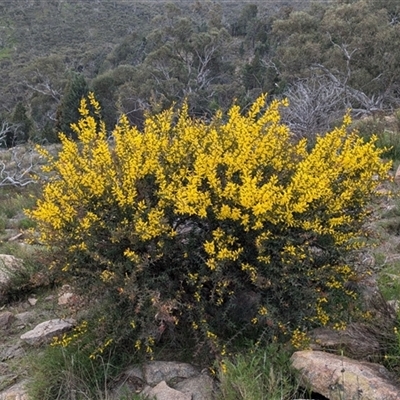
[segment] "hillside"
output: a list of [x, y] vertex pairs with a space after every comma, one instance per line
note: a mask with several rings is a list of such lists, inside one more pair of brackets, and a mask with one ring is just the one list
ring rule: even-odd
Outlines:
[[301, 2], [295, 1], [211, 2], [181, 1], [169, 2], [110, 0], [87, 1], [81, 0], [48, 1], [34, 0], [14, 2], [7, 0], [0, 3], [0, 120], [2, 128], [1, 134], [16, 137], [8, 143], [28, 139], [55, 141], [59, 131], [69, 131], [69, 125], [76, 117], [76, 110], [80, 97], [91, 90], [101, 102], [108, 129], [112, 129], [122, 111], [127, 113], [131, 122], [141, 125], [145, 109], [156, 111], [187, 98], [192, 114], [209, 117], [219, 108], [226, 110], [235, 99], [242, 106], [248, 105], [262, 92], [268, 92], [271, 98], [285, 96], [294, 100], [301, 99], [304, 106], [291, 108], [285, 118], [299, 135], [312, 134], [333, 126], [348, 108], [352, 108], [356, 116], [394, 110], [399, 104], [399, 6], [396, 1], [384, 0], [377, 2], [372, 0]]

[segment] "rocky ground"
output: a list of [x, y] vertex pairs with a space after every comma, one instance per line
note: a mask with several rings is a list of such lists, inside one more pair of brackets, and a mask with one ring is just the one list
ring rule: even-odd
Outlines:
[[[0, 314], [0, 400], [27, 400], [28, 398], [24, 387], [29, 378], [26, 360], [36, 354], [55, 337], [72, 329], [75, 324], [74, 318], [67, 318], [69, 307], [74, 300], [74, 294], [68, 285], [50, 292], [38, 295], [31, 295], [25, 300], [2, 306]], [[148, 398], [186, 400], [192, 399], [199, 400], [211, 399], [215, 389], [213, 380], [207, 372], [187, 363], [154, 361], [130, 368], [113, 380], [107, 399], [120, 399], [122, 395], [141, 393]], [[9, 268], [17, 268], [20, 261], [12, 256], [0, 255], [0, 263]], [[1, 277], [3, 284], [7, 278], [6, 273]]]

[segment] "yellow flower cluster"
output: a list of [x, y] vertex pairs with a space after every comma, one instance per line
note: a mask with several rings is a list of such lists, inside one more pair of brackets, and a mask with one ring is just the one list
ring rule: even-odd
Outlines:
[[112, 271], [104, 270], [100, 275], [100, 279], [104, 282], [106, 283], [112, 281], [113, 277], [114, 279], [115, 273]]
[[86, 333], [88, 329], [88, 325], [87, 321], [84, 320], [77, 326], [73, 329], [72, 333], [68, 333], [70, 334], [65, 333], [60, 337], [54, 337], [51, 343], [49, 344], [52, 346], [60, 346], [65, 348], [66, 347], [76, 340], [81, 337]]
[[[319, 138], [311, 153], [306, 151], [306, 141], [294, 144], [288, 128], [280, 123], [279, 109], [285, 102], [274, 101], [264, 112], [265, 97], [261, 96], [254, 104], [246, 116], [241, 115], [239, 107], [235, 106], [228, 112], [229, 119], [225, 123], [219, 114], [211, 124], [189, 118], [186, 106], [182, 109], [177, 124], [172, 124], [173, 114], [171, 110], [146, 120], [144, 132], [130, 126], [124, 115], [113, 133], [115, 145], [110, 145], [103, 124], [98, 125], [89, 112], [87, 101], [82, 99], [80, 111], [83, 118], [74, 126], [79, 138], [79, 145], [61, 134], [62, 150], [56, 160], [50, 156], [46, 168], [55, 173], [51, 181], [45, 186], [43, 196], [35, 210], [29, 214], [40, 223], [43, 241], [52, 242], [68, 228], [73, 228], [70, 234], [78, 244], [86, 238], [92, 228], [107, 223], [101, 220], [100, 210], [106, 202], [115, 202], [120, 209], [129, 209], [130, 214], [128, 223], [139, 239], [145, 241], [165, 233], [174, 235], [165, 215], [166, 208], [172, 206], [177, 215], [196, 215], [204, 219], [212, 213], [221, 221], [239, 221], [246, 230], [260, 230], [260, 236], [264, 235], [265, 222], [301, 228], [324, 235], [329, 233], [339, 244], [348, 241], [354, 235], [341, 228], [351, 223], [351, 213], [345, 212], [353, 207], [364, 205], [365, 197], [359, 195], [372, 192], [379, 182], [372, 177], [385, 177], [389, 166], [379, 160], [380, 153], [374, 146], [373, 142], [365, 143], [355, 134], [347, 134], [348, 117], [342, 126]], [[211, 258], [236, 260], [242, 249], [228, 250], [226, 245], [215, 251], [217, 237], [203, 245]], [[155, 178], [158, 201], [150, 206], [152, 193], [146, 193], [148, 176]], [[88, 97], [90, 105], [98, 114], [98, 104], [92, 95]], [[325, 209], [324, 217], [314, 210]], [[292, 254], [294, 250], [288, 247], [286, 251]]]
[[209, 258], [206, 264], [211, 270], [215, 270], [217, 265], [222, 265], [221, 261], [222, 262], [233, 261], [239, 260], [238, 259], [243, 250], [240, 246], [236, 246], [236, 250], [234, 247], [236, 245], [237, 239], [231, 235], [227, 235], [221, 228], [218, 228], [212, 232], [213, 240], [204, 242], [204, 251], [208, 254]]
[[298, 328], [296, 328], [292, 333], [291, 339], [291, 343], [294, 348], [298, 350], [304, 350], [309, 349], [310, 345], [310, 339], [307, 334], [306, 332], [302, 331]]
[[149, 354], [151, 360], [152, 360], [154, 356], [153, 355], [153, 349], [155, 344], [155, 340], [152, 336], [148, 336], [146, 339], [145, 344], [146, 342], [146, 353]]
[[107, 340], [101, 345], [93, 352], [89, 355], [90, 360], [91, 359], [95, 359], [98, 355], [99, 356], [104, 353], [104, 350], [109, 346], [110, 346], [113, 341], [111, 338]]
[[327, 302], [328, 304], [328, 299], [325, 297], [321, 297], [317, 300], [316, 307], [316, 316], [310, 319], [316, 321], [322, 325], [323, 326], [327, 325], [327, 324], [330, 320], [331, 319], [327, 311], [325, 310], [324, 306]]

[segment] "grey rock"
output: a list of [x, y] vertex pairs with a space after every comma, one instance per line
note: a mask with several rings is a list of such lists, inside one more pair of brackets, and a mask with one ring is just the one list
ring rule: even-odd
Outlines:
[[8, 374], [6, 375], [0, 375], [0, 390], [2, 390], [13, 384], [17, 381], [18, 377], [18, 375], [12, 374]]
[[6, 390], [0, 393], [0, 400], [29, 400], [25, 387], [27, 381], [22, 381], [10, 387]]
[[399, 310], [400, 306], [400, 301], [395, 299], [396, 300], [390, 300], [387, 302], [390, 307], [393, 308], [393, 309], [396, 314]]
[[291, 358], [293, 367], [301, 373], [300, 378], [303, 385], [311, 388], [313, 392], [318, 393], [332, 400], [353, 399], [361, 398], [364, 400], [396, 400], [400, 399], [400, 388], [394, 385], [390, 378], [389, 372], [382, 365], [348, 359], [349, 358], [319, 351], [300, 351], [294, 353]]
[[143, 381], [144, 379], [144, 377], [142, 369], [138, 367], [133, 367], [125, 371], [124, 375], [128, 378], [134, 378], [132, 377], [139, 379]]
[[32, 297], [31, 297], [29, 298], [28, 299], [28, 303], [32, 306], [36, 305], [36, 304], [38, 300], [36, 298]]
[[340, 351], [344, 351], [346, 355], [356, 359], [372, 360], [381, 353], [381, 346], [376, 334], [371, 326], [358, 323], [351, 324], [343, 330], [335, 330], [323, 327], [314, 329], [310, 334], [312, 340], [311, 347], [314, 350], [325, 350], [330, 351], [334, 350], [336, 354], [340, 354]]
[[25, 351], [21, 345], [17, 343], [18, 344], [9, 345], [5, 345], [0, 347], [0, 362], [6, 361], [10, 359], [17, 358], [21, 357], [25, 355]]
[[36, 314], [32, 311], [28, 311], [16, 314], [15, 315], [15, 320], [16, 320], [15, 324], [20, 327], [20, 326], [24, 326], [34, 321], [36, 317]]
[[68, 305], [73, 297], [74, 295], [73, 293], [69, 292], [61, 294], [58, 298], [58, 305]]
[[8, 311], [6, 311], [1, 313], [0, 314], [0, 330], [3, 329], [8, 329], [12, 323], [14, 319], [14, 314]]
[[183, 393], [187, 394], [191, 396], [192, 400], [212, 400], [216, 389], [214, 381], [209, 375], [205, 374], [202, 374], [186, 379], [174, 385], [174, 389], [178, 390]]
[[117, 377], [113, 379], [113, 382], [109, 385], [112, 394], [112, 398], [120, 399], [122, 395], [132, 393], [140, 393], [145, 389], [146, 385], [141, 368], [137, 367], [133, 367], [128, 369], [122, 373]]
[[8, 283], [10, 279], [10, 275], [12, 272], [21, 268], [23, 264], [23, 260], [15, 257], [11, 255], [1, 254], [0, 255], [0, 285]]
[[149, 399], [164, 400], [192, 400], [191, 395], [185, 394], [172, 388], [167, 385], [165, 381], [161, 381], [159, 384], [154, 387], [149, 389], [142, 392], [142, 396]]
[[0, 363], [0, 375], [4, 375], [8, 373], [9, 369], [9, 367], [7, 363], [1, 362]]
[[394, 180], [399, 186], [400, 184], [400, 166], [399, 166], [396, 171], [394, 178]]
[[194, 376], [198, 374], [199, 372], [195, 367], [187, 363], [171, 362], [158, 361], [149, 362], [143, 365], [143, 373], [144, 379], [149, 385], [153, 386], [163, 381], [167, 382], [181, 378], [189, 378]]
[[72, 319], [54, 319], [47, 321], [43, 322], [38, 325], [33, 329], [23, 334], [20, 338], [30, 345], [39, 345], [50, 341], [54, 337], [64, 333], [72, 329], [76, 322]]
[[132, 393], [141, 393], [142, 397], [161, 399], [178, 399], [209, 400], [213, 399], [216, 391], [215, 383], [211, 377], [205, 373], [201, 373], [196, 367], [186, 363], [172, 362], [154, 361], [143, 364], [142, 368], [138, 367], [133, 367], [126, 370], [117, 377], [113, 382], [111, 386], [112, 399], [119, 399], [123, 395], [128, 395]]

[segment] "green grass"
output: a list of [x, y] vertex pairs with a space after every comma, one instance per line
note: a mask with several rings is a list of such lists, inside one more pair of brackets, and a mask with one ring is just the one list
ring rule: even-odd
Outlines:
[[290, 353], [286, 351], [281, 347], [275, 344], [271, 344], [263, 348], [251, 347], [233, 357], [227, 357], [219, 364], [218, 371], [219, 384], [220, 393], [217, 400], [258, 400], [262, 399], [277, 400], [292, 399], [294, 395], [298, 394], [299, 388], [295, 373], [290, 366]]
[[376, 255], [376, 259], [379, 267], [380, 268], [378, 276], [378, 285], [382, 294], [386, 300], [400, 300], [400, 254], [396, 255], [392, 255], [388, 258], [389, 255], [381, 254], [381, 253]]
[[379, 286], [385, 299], [389, 300], [400, 299], [400, 269], [398, 263], [396, 268], [388, 268], [381, 272], [379, 280]]
[[4, 233], [7, 225], [7, 219], [5, 217], [1, 216], [0, 217], [0, 234]]
[[28, 230], [36, 227], [36, 222], [29, 218], [24, 218], [20, 220], [17, 225], [18, 229], [23, 230]]
[[386, 129], [384, 131], [378, 134], [377, 146], [381, 148], [385, 148], [384, 157], [396, 161], [400, 161], [400, 132]]
[[[297, 374], [290, 368], [290, 353], [277, 345], [273, 344], [260, 348], [251, 346], [232, 357], [226, 357], [215, 367], [219, 385], [215, 400], [289, 400], [297, 397], [310, 398], [310, 393], [298, 386]], [[28, 386], [29, 394], [33, 400], [73, 400], [82, 399], [105, 400], [111, 398], [107, 389], [107, 384], [118, 371], [112, 367], [112, 359], [106, 360], [90, 360], [83, 344], [79, 349], [72, 345], [65, 348], [59, 347], [48, 347], [39, 355], [35, 354], [31, 361], [34, 378]], [[136, 394], [122, 392], [118, 400], [133, 400], [141, 398]]]
[[[137, 365], [142, 359], [135, 359], [134, 351], [118, 352], [114, 350], [106, 351], [90, 358], [96, 338], [89, 329], [83, 333], [78, 328], [69, 335], [73, 339], [66, 345], [50, 345], [33, 354], [28, 360], [31, 379], [27, 387], [30, 400], [116, 400], [111, 391], [115, 377], [119, 375], [127, 365]], [[122, 390], [118, 400], [139, 400], [139, 396]]]
[[12, 49], [10, 48], [4, 48], [0, 49], [0, 60], [4, 60], [10, 58], [12, 54]]
[[41, 354], [35, 355], [31, 360], [31, 367], [34, 378], [28, 385], [29, 398], [33, 400], [79, 400], [83, 399], [102, 400], [107, 399], [106, 392], [106, 383], [109, 376], [109, 372], [110, 364], [104, 363], [100, 368], [93, 361], [89, 359], [87, 352], [74, 346], [64, 348], [59, 346], [55, 347], [48, 346]]
[[396, 207], [391, 209], [383, 215], [381, 220], [376, 224], [376, 230], [381, 230], [380, 239], [381, 243], [381, 248], [373, 249], [376, 265], [379, 272], [378, 277], [378, 285], [383, 295], [386, 300], [400, 299], [400, 218], [399, 214], [400, 208], [398, 203]]

